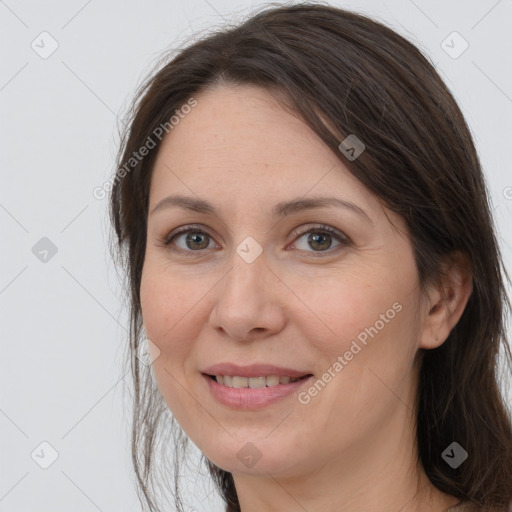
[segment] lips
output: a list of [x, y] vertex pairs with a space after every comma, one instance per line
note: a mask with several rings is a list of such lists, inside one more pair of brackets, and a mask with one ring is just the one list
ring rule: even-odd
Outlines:
[[255, 364], [247, 366], [242, 366], [231, 363], [221, 363], [204, 369], [202, 373], [212, 377], [221, 376], [239, 377], [250, 378], [267, 377], [276, 376], [280, 378], [283, 377], [288, 377], [291, 379], [298, 379], [312, 374], [306, 370], [304, 371], [286, 367], [280, 367], [269, 364]]
[[[218, 365], [205, 370], [209, 372], [225, 372], [222, 383], [217, 381], [218, 373], [216, 378], [206, 372], [201, 375], [212, 397], [219, 403], [232, 409], [239, 410], [257, 410], [269, 406], [278, 401], [291, 397], [314, 379], [314, 375], [287, 368], [278, 367], [271, 365], [254, 365], [250, 367], [244, 367], [233, 365]], [[266, 382], [264, 387], [260, 385], [251, 386], [251, 381], [257, 384], [261, 377], [248, 377], [237, 375], [229, 375], [229, 373], [244, 373], [252, 375], [269, 372], [280, 374], [292, 374], [300, 376], [293, 379], [285, 375], [279, 378], [285, 380], [275, 385], [276, 376], [271, 378], [270, 387]], [[228, 378], [228, 384], [223, 380]], [[268, 377], [264, 377], [265, 382]]]

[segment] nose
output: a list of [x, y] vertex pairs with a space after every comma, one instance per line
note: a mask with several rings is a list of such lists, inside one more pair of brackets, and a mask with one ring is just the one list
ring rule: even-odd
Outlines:
[[288, 289], [280, 279], [275, 271], [268, 266], [267, 261], [263, 252], [255, 261], [248, 263], [234, 250], [230, 269], [225, 276], [212, 292], [216, 293], [214, 305], [211, 312], [209, 322], [211, 328], [236, 341], [249, 341], [259, 339], [263, 339], [278, 333], [283, 329], [286, 321], [285, 312], [282, 301]]

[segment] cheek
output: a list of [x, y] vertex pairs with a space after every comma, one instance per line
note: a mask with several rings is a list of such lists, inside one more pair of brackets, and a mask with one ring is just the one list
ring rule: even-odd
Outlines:
[[187, 386], [185, 379], [185, 365], [192, 345], [190, 341], [194, 336], [194, 324], [187, 321], [187, 312], [193, 306], [188, 303], [187, 296], [189, 299], [192, 291], [184, 292], [184, 287], [179, 281], [171, 280], [154, 267], [146, 266], [143, 272], [140, 291], [142, 316], [146, 335], [159, 350], [158, 356], [152, 363], [152, 370], [158, 387], [169, 409], [181, 417], [185, 408], [183, 403], [182, 389]]
[[200, 298], [205, 295], [191, 285], [190, 278], [183, 278], [171, 273], [166, 269], [148, 262], [143, 269], [140, 292], [142, 316], [146, 335], [158, 348], [159, 354], [152, 364], [152, 371], [161, 394], [168, 407], [183, 428], [189, 429], [194, 425], [189, 422], [202, 413], [199, 403], [191, 398], [186, 390], [190, 387], [187, 378], [187, 363], [191, 358], [189, 357], [194, 345], [191, 341], [197, 338], [200, 323], [190, 321], [191, 316], [200, 313]]
[[366, 432], [379, 428], [383, 421], [391, 415], [393, 410], [402, 405], [396, 397], [400, 396], [403, 401], [408, 402], [411, 383], [411, 371], [416, 350], [415, 337], [417, 333], [417, 296], [411, 293], [411, 287], [397, 279], [385, 280], [354, 283], [352, 287], [342, 286], [318, 289], [308, 297], [307, 304], [316, 304], [315, 313], [323, 320], [309, 323], [302, 321], [302, 331], [307, 330], [305, 337], [314, 348], [318, 363], [316, 374], [321, 382], [306, 390], [298, 399], [304, 406], [302, 411], [304, 422], [315, 426], [312, 430], [329, 432], [345, 442], [354, 442]]
[[[307, 338], [326, 349], [330, 347], [336, 352], [343, 347], [343, 343], [333, 343], [334, 340], [342, 340], [346, 342], [353, 339], [358, 335], [378, 322], [378, 331], [386, 329], [396, 315], [396, 306], [393, 310], [393, 304], [398, 301], [400, 295], [391, 288], [389, 283], [382, 281], [375, 280], [376, 284], [347, 282], [346, 280], [336, 284], [328, 283], [309, 292], [304, 301], [309, 307], [311, 317], [316, 318], [316, 322], [309, 323], [311, 328], [317, 331], [316, 336], [312, 331]], [[318, 328], [322, 330], [323, 336], [318, 335]], [[389, 318], [390, 323], [382, 323]], [[384, 314], [384, 321], [380, 318]]]
[[[300, 320], [301, 331], [320, 356], [318, 372], [323, 372], [334, 365], [340, 356], [344, 359], [340, 364], [351, 367], [351, 378], [346, 385], [357, 388], [359, 379], [368, 378], [368, 368], [374, 369], [376, 373], [385, 375], [394, 380], [407, 373], [417, 347], [419, 326], [418, 321], [419, 298], [415, 279], [414, 266], [409, 273], [404, 267], [403, 272], [390, 272], [391, 266], [384, 272], [379, 271], [353, 274], [354, 277], [331, 281], [315, 288], [310, 287], [307, 295], [303, 295], [305, 304], [309, 305], [309, 312]], [[342, 373], [339, 364], [333, 370]]]
[[181, 276], [176, 273], [149, 260], [145, 265], [142, 274], [140, 291], [142, 316], [147, 336], [157, 345], [163, 355], [167, 355], [172, 352], [173, 358], [178, 357], [183, 350], [190, 345], [190, 340], [194, 338], [195, 332], [199, 327], [199, 322], [190, 322], [189, 317], [201, 314], [201, 307], [208, 284], [199, 279], [195, 281], [189, 276]]

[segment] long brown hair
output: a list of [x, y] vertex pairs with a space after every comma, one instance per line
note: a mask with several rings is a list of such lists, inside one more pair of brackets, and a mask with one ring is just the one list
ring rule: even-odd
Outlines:
[[[268, 89], [280, 99], [282, 105], [301, 117], [354, 175], [390, 209], [405, 218], [413, 247], [421, 286], [439, 278], [442, 258], [457, 250], [470, 257], [474, 289], [462, 317], [440, 348], [423, 350], [417, 406], [417, 441], [420, 460], [432, 484], [446, 493], [488, 508], [505, 508], [512, 500], [512, 430], [510, 413], [500, 390], [500, 369], [512, 370], [512, 354], [506, 338], [505, 317], [510, 308], [504, 281], [507, 276], [495, 235], [486, 185], [470, 131], [457, 104], [431, 63], [414, 45], [383, 24], [360, 14], [314, 2], [291, 5], [269, 4], [237, 26], [217, 30], [183, 48], [142, 84], [130, 109], [127, 127], [122, 136], [117, 163], [125, 172], [115, 176], [108, 210], [115, 233], [111, 249], [126, 272], [130, 311], [130, 333], [128, 353], [134, 384], [134, 404], [132, 428], [132, 455], [138, 485], [149, 510], [160, 511], [151, 490], [159, 434], [169, 431], [168, 412], [149, 371], [137, 359], [142, 326], [139, 291], [145, 251], [149, 189], [153, 166], [160, 142], [154, 134], [157, 127], [166, 125], [172, 138], [168, 119], [201, 91], [219, 84], [252, 84]], [[232, 475], [203, 458], [230, 511], [241, 511]], [[350, 162], [338, 149], [341, 140], [353, 133], [367, 146], [360, 157]], [[469, 458], [454, 470], [442, 459], [442, 452], [455, 440], [469, 453]], [[157, 145], [143, 159], [129, 160], [151, 137]], [[184, 435], [175, 434], [175, 454], [182, 454]], [[183, 511], [177, 482], [173, 491], [178, 510]]]

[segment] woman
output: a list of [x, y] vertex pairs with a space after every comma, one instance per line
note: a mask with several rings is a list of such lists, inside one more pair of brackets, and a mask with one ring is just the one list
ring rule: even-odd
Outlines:
[[[512, 432], [510, 415], [498, 385], [499, 353], [502, 348], [510, 372], [511, 354], [505, 338], [504, 317], [508, 303], [503, 282], [504, 271], [493, 228], [482, 171], [468, 127], [449, 90], [419, 50], [389, 28], [361, 15], [322, 4], [269, 7], [236, 27], [216, 32], [180, 51], [140, 89], [119, 154], [110, 207], [117, 252], [126, 268], [131, 305], [130, 353], [135, 387], [132, 451], [138, 482], [149, 510], [159, 510], [151, 487], [159, 433], [177, 433], [176, 465], [179, 461], [182, 431], [198, 446], [229, 511], [434, 511], [507, 510], [512, 498]], [[146, 344], [151, 352], [152, 370], [137, 357]], [[180, 425], [166, 423], [169, 410]], [[176, 483], [178, 510], [183, 509]]]

